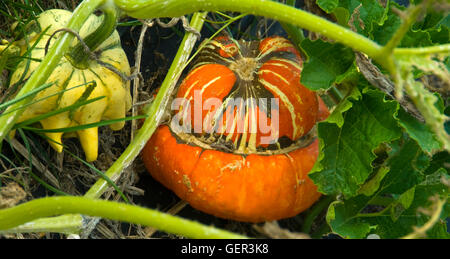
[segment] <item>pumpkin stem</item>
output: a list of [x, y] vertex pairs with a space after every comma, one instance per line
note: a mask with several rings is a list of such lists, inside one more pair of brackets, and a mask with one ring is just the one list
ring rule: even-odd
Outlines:
[[[83, 69], [88, 68], [88, 62], [91, 57], [93, 51], [103, 43], [115, 30], [118, 18], [118, 12], [117, 8], [113, 5], [109, 4], [104, 4], [101, 8], [104, 17], [102, 22], [100, 26], [93, 32], [86, 37], [83, 42], [79, 41], [69, 52], [66, 56], [73, 66]], [[88, 46], [89, 51], [85, 50]]]

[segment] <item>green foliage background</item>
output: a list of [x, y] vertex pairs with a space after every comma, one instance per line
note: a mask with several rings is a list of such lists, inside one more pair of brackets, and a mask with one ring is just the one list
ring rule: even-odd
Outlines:
[[[423, 226], [430, 218], [431, 212], [424, 212], [422, 208], [431, 208], [433, 198], [447, 200], [449, 193], [449, 169], [450, 155], [447, 151], [437, 152], [443, 148], [430, 128], [405, 111], [400, 104], [372, 85], [360, 74], [356, 72], [356, 61], [352, 50], [340, 44], [326, 42], [320, 39], [313, 41], [306, 39], [299, 45], [309, 58], [304, 66], [301, 82], [313, 90], [325, 90], [335, 87], [346, 93], [344, 99], [340, 102], [326, 121], [319, 123], [318, 128], [321, 154], [310, 176], [319, 187], [320, 191], [328, 195], [337, 195], [338, 199], [329, 206], [326, 219], [333, 232], [347, 238], [365, 238], [369, 234], [376, 234], [382, 238], [400, 238], [413, 231], [413, 226]], [[316, 3], [327, 13], [333, 15], [337, 22], [355, 30], [381, 44], [386, 44], [401, 24], [401, 18], [392, 10], [405, 10], [405, 8], [389, 0], [384, 8], [377, 0], [317, 0]], [[449, 16], [435, 10], [430, 10], [424, 17], [413, 24], [400, 43], [400, 47], [422, 47], [449, 43]], [[449, 215], [450, 206], [446, 201], [440, 215], [440, 220], [430, 229], [426, 233], [429, 238], [450, 238], [445, 222]], [[448, 109], [448, 99], [444, 100], [439, 94], [435, 94], [439, 99], [435, 104], [441, 113]], [[418, 68], [415, 72], [417, 80], [426, 73]]]

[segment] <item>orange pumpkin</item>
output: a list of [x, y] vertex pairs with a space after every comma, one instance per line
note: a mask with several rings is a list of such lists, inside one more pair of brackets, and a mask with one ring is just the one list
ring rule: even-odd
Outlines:
[[172, 103], [171, 119], [168, 124], [160, 126], [143, 149], [142, 157], [147, 169], [153, 177], [197, 209], [222, 218], [251, 222], [275, 220], [294, 216], [308, 208], [321, 196], [316, 187], [307, 175], [318, 157], [318, 143], [315, 137], [314, 124], [328, 116], [328, 109], [316, 94], [300, 84], [302, 62], [299, 52], [287, 39], [280, 37], [265, 38], [261, 41], [239, 41], [220, 35], [206, 44], [192, 68], [177, 90], [176, 97]]

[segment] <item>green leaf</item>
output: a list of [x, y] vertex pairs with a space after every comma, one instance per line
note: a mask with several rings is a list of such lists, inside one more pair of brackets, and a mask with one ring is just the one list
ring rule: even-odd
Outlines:
[[333, 109], [333, 111], [326, 120], [326, 122], [330, 123], [334, 123], [339, 126], [337, 127], [341, 127], [344, 123], [343, 113], [350, 109], [353, 105], [352, 100], [355, 101], [359, 100], [362, 96], [360, 92], [357, 87], [354, 87], [349, 90], [349, 94]]
[[[416, 141], [406, 136], [393, 142], [389, 154], [389, 158], [385, 163], [390, 170], [382, 169], [360, 189], [370, 190], [370, 191], [352, 198], [332, 203], [327, 214], [327, 222], [335, 233], [347, 238], [364, 238], [369, 234], [376, 234], [383, 238], [399, 238], [412, 232], [414, 226], [423, 226], [431, 217], [419, 212], [419, 208], [428, 208], [431, 203], [429, 198], [437, 195], [442, 199], [446, 199], [450, 191], [448, 186], [444, 184], [443, 179], [448, 182], [449, 176], [447, 172], [441, 168], [431, 174], [425, 176], [423, 173], [428, 166], [430, 158], [422, 151]], [[444, 220], [449, 215], [450, 209], [447, 202], [441, 215], [441, 220], [427, 232], [429, 238], [449, 238]], [[383, 205], [378, 205], [380, 199], [386, 201]]]
[[[412, 232], [414, 226], [421, 226], [427, 222], [430, 218], [429, 216], [419, 213], [418, 209], [430, 206], [429, 198], [437, 194], [442, 198], [448, 197], [449, 191], [449, 187], [443, 184], [441, 180], [444, 175], [440, 172], [436, 172], [421, 183], [409, 189], [402, 194], [393, 202], [384, 209], [376, 211], [376, 207], [370, 205], [374, 198], [380, 196], [380, 192], [371, 197], [360, 195], [344, 201], [338, 201], [331, 204], [326, 217], [328, 223], [331, 227], [332, 231], [346, 238], [364, 238], [369, 234], [376, 234], [383, 238], [398, 238], [406, 235]], [[449, 238], [444, 219], [448, 216], [450, 207], [447, 203], [444, 207], [441, 217], [442, 220], [437, 222], [427, 233], [429, 238]]]
[[450, 76], [448, 71], [442, 63], [444, 57], [440, 57], [439, 55], [411, 55], [404, 54], [400, 55], [396, 55], [398, 71], [403, 76], [396, 79], [396, 92], [399, 93], [404, 89], [415, 105], [418, 110], [423, 116], [427, 125], [434, 133], [444, 149], [450, 152], [450, 137], [445, 128], [445, 125], [449, 118], [443, 112], [443, 104], [442, 100], [438, 95], [431, 92], [418, 80], [414, 79], [413, 69], [419, 69], [425, 73], [432, 74], [438, 77], [445, 83], [450, 83]]
[[447, 171], [448, 174], [450, 174], [450, 166], [446, 165], [450, 160], [450, 153], [446, 152], [447, 151], [443, 151], [433, 155], [432, 159], [429, 166], [425, 171], [424, 174], [428, 175], [433, 173], [437, 171], [441, 168], [446, 171]]
[[397, 16], [391, 12], [389, 12], [387, 17], [385, 21], [381, 24], [374, 24], [373, 27], [372, 31], [369, 36], [373, 40], [381, 45], [385, 45], [391, 38], [397, 30], [401, 23], [401, 19]]
[[325, 121], [318, 124], [318, 132], [320, 147], [320, 151], [319, 160], [309, 175], [318, 187], [320, 192], [327, 194], [343, 193], [347, 197], [351, 197], [357, 194], [358, 190], [372, 172], [372, 163], [375, 158], [373, 150], [382, 143], [391, 141], [400, 137], [401, 132], [394, 117], [399, 105], [394, 101], [386, 101], [382, 92], [369, 90], [359, 101], [354, 101], [351, 109], [343, 114], [344, 122], [341, 128], [336, 124]]
[[389, 167], [381, 167], [375, 175], [375, 176], [368, 181], [363, 185], [361, 187], [358, 191], [358, 194], [363, 194], [366, 196], [371, 196], [379, 189], [381, 181], [382, 181], [384, 177], [389, 171]]
[[382, 24], [386, 18], [387, 9], [382, 6], [377, 0], [340, 0], [339, 7], [335, 9], [335, 16], [340, 17], [341, 19], [345, 16], [345, 12], [339, 9], [342, 8], [348, 11], [348, 18], [344, 25], [347, 25], [348, 21], [353, 14], [353, 25], [358, 32], [366, 36], [367, 36], [372, 32], [373, 28], [373, 24]]
[[357, 217], [358, 213], [364, 208], [369, 199], [368, 197], [361, 195], [344, 202], [342, 201], [338, 201], [331, 203], [329, 208], [327, 212], [326, 218], [327, 222], [332, 230], [334, 232], [345, 238], [362, 238], [366, 237], [371, 230], [371, 224], [366, 222], [362, 219]]
[[[415, 23], [406, 34], [403, 38], [399, 46], [400, 47], [414, 47], [429, 46], [437, 44], [445, 44], [449, 42], [449, 30], [447, 24], [449, 20], [448, 16], [444, 16], [443, 14], [435, 12], [428, 12], [424, 19]], [[373, 28], [374, 29], [366, 34], [375, 41], [382, 45], [385, 45], [393, 35], [400, 25], [402, 20], [390, 7], [385, 18], [382, 22], [374, 23]], [[398, 9], [402, 10], [406, 9], [392, 1], [388, 4]]]
[[301, 78], [301, 83], [307, 87], [313, 90], [326, 89], [330, 88], [339, 76], [347, 72], [351, 67], [355, 59], [353, 51], [349, 48], [341, 44], [335, 44], [319, 40], [313, 41], [306, 39], [302, 41], [300, 46], [308, 58], [303, 68]]
[[348, 27], [348, 24], [347, 24], [350, 17], [350, 15], [349, 11], [345, 8], [341, 7], [338, 7], [334, 9], [333, 13], [335, 17], [338, 24], [345, 27]]
[[339, 0], [316, 0], [317, 5], [323, 10], [328, 13], [329, 13], [333, 12], [336, 7], [338, 7], [339, 3]]
[[394, 222], [401, 216], [404, 211], [410, 207], [414, 199], [415, 190], [415, 186], [405, 192], [399, 196], [396, 202], [391, 205], [391, 217]]
[[421, 30], [414, 30], [410, 29], [405, 35], [402, 40], [399, 47], [420, 47], [429, 46], [433, 45], [430, 34], [429, 32]]
[[417, 142], [424, 151], [430, 154], [434, 153], [436, 151], [441, 149], [441, 143], [437, 140], [435, 135], [430, 129], [427, 125], [420, 122], [402, 109], [400, 109], [398, 113], [397, 118], [399, 119], [399, 123], [405, 130], [410, 136], [412, 138], [417, 141]]
[[[431, 218], [428, 216], [418, 212], [418, 208], [428, 208], [431, 204], [430, 197], [438, 195], [442, 199], [446, 199], [449, 194], [449, 187], [442, 182], [443, 177], [448, 180], [449, 176], [439, 170], [433, 174], [426, 177], [427, 178], [415, 187], [414, 198], [408, 209], [403, 212], [396, 222], [385, 221], [387, 224], [380, 225], [379, 232], [381, 234], [386, 238], [395, 238], [406, 235], [413, 231], [413, 226], [422, 226]], [[428, 238], [450, 238], [445, 222], [445, 218], [449, 216], [450, 208], [448, 202], [444, 207], [444, 208], [441, 214], [441, 220], [439, 221], [427, 232]]]
[[447, 27], [441, 27], [443, 28], [436, 29], [432, 29], [428, 30], [429, 35], [430, 33], [430, 38], [433, 44], [445, 44], [449, 42], [450, 42], [450, 35], [449, 28]]
[[419, 21], [418, 21], [411, 27], [416, 30], [421, 29], [419, 30], [424, 30], [432, 28], [437, 28], [444, 22], [445, 25], [445, 18], [443, 13], [439, 13], [431, 9], [426, 13], [424, 18]]
[[386, 162], [391, 171], [384, 178], [380, 190], [380, 194], [395, 194], [399, 195], [401, 194], [423, 181], [424, 177], [422, 173], [429, 165], [430, 158], [425, 154], [414, 140], [410, 139], [405, 140], [401, 139], [390, 144], [391, 152], [389, 152], [389, 158]]
[[356, 64], [356, 62], [353, 62], [353, 63], [346, 72], [338, 76], [335, 81], [337, 85], [338, 84], [348, 83], [354, 85], [359, 84], [357, 83], [363, 84], [363, 82], [367, 82], [367, 81], [361, 74], [359, 69]]
[[416, 22], [413, 26], [413, 30], [418, 30], [427, 31], [430, 36], [430, 40], [435, 44], [445, 44], [449, 42], [450, 33], [449, 35], [450, 17], [447, 15], [431, 10], [430, 10], [421, 21]]
[[398, 202], [406, 209], [408, 209], [411, 205], [414, 199], [415, 189], [415, 187], [413, 187], [401, 195], [400, 196], [398, 199]]
[[367, 36], [368, 34], [369, 36], [373, 29], [374, 25], [378, 24], [382, 24], [386, 18], [387, 13], [388, 9], [383, 7], [378, 0], [364, 0], [360, 2], [362, 2], [362, 6], [360, 10], [360, 17], [365, 24], [365, 27], [362, 33]]

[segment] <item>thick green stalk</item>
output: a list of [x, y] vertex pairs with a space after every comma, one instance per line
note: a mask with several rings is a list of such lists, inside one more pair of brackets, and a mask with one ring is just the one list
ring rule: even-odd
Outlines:
[[303, 223], [302, 230], [303, 233], [309, 234], [311, 230], [312, 225], [314, 221], [319, 215], [321, 213], [326, 209], [328, 208], [331, 203], [332, 202], [337, 198], [331, 194], [330, 196], [326, 196], [324, 197], [310, 209]]
[[[13, 233], [19, 233], [42, 232], [55, 232], [59, 233], [68, 234], [80, 233], [83, 228], [83, 217], [78, 214], [69, 214], [62, 216], [38, 219], [34, 221], [12, 228], [4, 230], [0, 230], [0, 234]], [[0, 215], [2, 212], [0, 209]]]
[[425, 55], [438, 54], [443, 53], [441, 54], [446, 54], [450, 53], [450, 44], [443, 44], [441, 45], [431, 46], [427, 47], [411, 48], [395, 48], [393, 52], [395, 56], [396, 55]]
[[118, 7], [124, 11], [130, 16], [141, 19], [163, 17], [176, 17], [201, 10], [208, 11], [232, 11], [262, 16], [276, 20], [283, 23], [288, 23], [311, 31], [320, 33], [327, 37], [366, 54], [378, 62], [384, 63], [386, 58], [380, 55], [381, 46], [367, 38], [346, 28], [315, 15], [299, 9], [269, 0], [182, 0], [166, 0], [162, 1], [158, 0], [114, 0]]
[[392, 54], [394, 50], [400, 43], [404, 36], [408, 31], [410, 27], [420, 13], [424, 7], [424, 4], [413, 6], [409, 7], [408, 11], [406, 12], [407, 16], [403, 19], [402, 23], [388, 42], [380, 51], [381, 56], [386, 60], [383, 63], [384, 67], [389, 71], [394, 78], [397, 77], [397, 70], [395, 65], [394, 58]]
[[90, 57], [88, 51], [87, 53], [85, 49], [85, 44], [89, 49], [91, 51], [93, 51], [105, 41], [114, 31], [116, 27], [119, 15], [118, 12], [119, 11], [116, 7], [112, 2], [107, 2], [99, 8], [103, 11], [104, 17], [102, 23], [96, 30], [87, 36], [84, 40], [84, 45], [79, 41], [66, 56], [69, 59], [73, 66], [82, 68], [84, 69], [88, 67], [88, 62]]
[[[164, 81], [163, 82], [155, 99], [146, 113], [148, 117], [129, 145], [119, 158], [115, 162], [105, 173], [105, 175], [114, 181], [120, 176], [121, 172], [131, 164], [138, 155], [159, 124], [160, 121], [169, 102], [169, 97], [175, 86], [177, 81], [181, 74], [197, 39], [193, 33], [186, 33], [184, 38], [168, 72]], [[95, 183], [85, 195], [85, 197], [94, 198], [99, 198], [109, 185], [105, 180], [101, 179]], [[192, 18], [190, 26], [199, 31], [201, 30], [207, 13], [203, 12], [204, 13], [195, 13]]]
[[[64, 35], [60, 36], [40, 64], [15, 97], [18, 98], [28, 93], [37, 87], [44, 84], [59, 62], [65, 52], [68, 48], [74, 37], [71, 33], [63, 32]], [[75, 31], [79, 31], [82, 26], [89, 16], [98, 6], [106, 0], [85, 0], [76, 8], [71, 18], [66, 27]], [[24, 110], [22, 109], [16, 109], [29, 102], [33, 99], [35, 95], [32, 95], [14, 104], [9, 107], [10, 110], [16, 110], [5, 116], [0, 116], [0, 143], [2, 142]]]
[[383, 52], [388, 55], [393, 52], [394, 48], [395, 48], [399, 45], [403, 38], [406, 33], [407, 33], [411, 26], [415, 21], [417, 17], [423, 9], [423, 5], [419, 5], [410, 7], [409, 8], [407, 12], [407, 15], [400, 26], [396, 31], [389, 41], [383, 48]]
[[11, 208], [0, 210], [0, 231], [10, 229], [39, 218], [55, 216], [63, 214], [68, 214], [79, 213], [90, 216], [99, 217], [153, 227], [166, 232], [182, 235], [191, 238], [218, 238], [227, 239], [246, 238], [246, 237], [209, 226], [206, 226], [194, 221], [184, 219], [154, 210], [116, 202], [103, 200], [97, 200], [81, 197], [48, 197], [33, 200]]
[[[291, 39], [291, 41], [298, 45], [299, 44], [305, 39], [305, 37], [302, 29], [295, 26], [289, 23], [281, 23], [281, 25]], [[286, 3], [287, 5], [295, 7], [296, 0], [287, 0]]]

